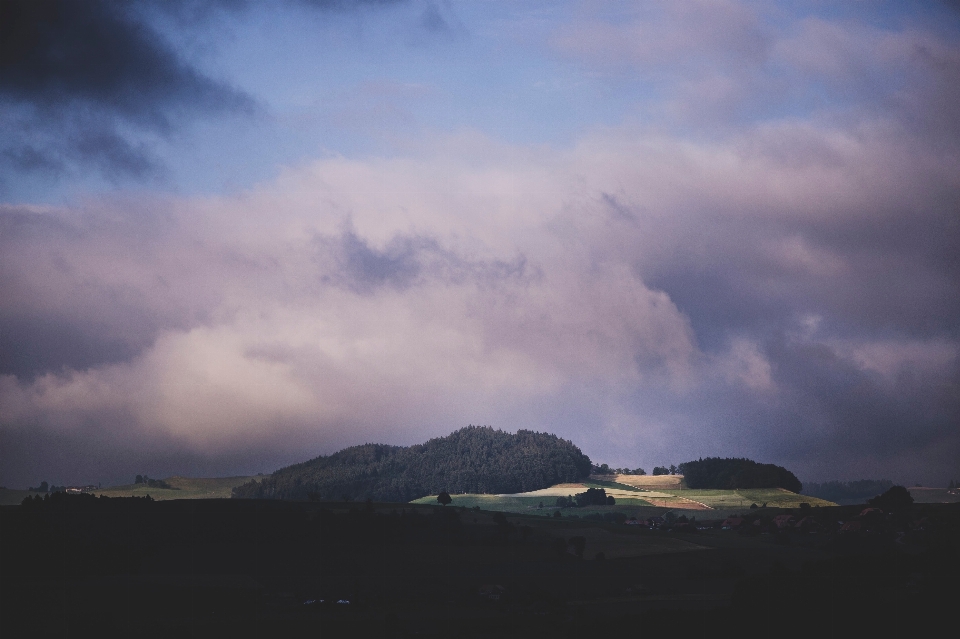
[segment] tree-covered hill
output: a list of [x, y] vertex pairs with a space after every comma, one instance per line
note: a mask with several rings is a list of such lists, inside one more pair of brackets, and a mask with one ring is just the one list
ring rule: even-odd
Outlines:
[[710, 457], [684, 463], [679, 467], [688, 488], [717, 489], [760, 488], [782, 488], [797, 493], [801, 492], [802, 484], [794, 474], [781, 466], [760, 463], [744, 458], [729, 458]]
[[486, 427], [469, 426], [444, 437], [432, 439], [423, 444], [407, 447], [372, 444], [351, 447], [332, 454], [281, 469], [259, 481], [252, 481], [234, 489], [233, 496], [243, 498], [306, 498], [312, 495], [322, 499], [372, 499], [380, 501], [407, 501], [442, 491], [453, 493], [513, 493], [541, 489], [559, 483], [577, 481], [589, 475], [592, 462], [573, 443], [550, 434], [521, 430], [514, 434]]

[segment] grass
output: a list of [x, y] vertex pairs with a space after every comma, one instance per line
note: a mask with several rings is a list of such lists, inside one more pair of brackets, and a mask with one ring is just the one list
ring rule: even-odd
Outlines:
[[172, 488], [168, 489], [151, 487], [141, 484], [134, 484], [110, 487], [95, 491], [95, 495], [103, 495], [109, 497], [125, 497], [149, 495], [156, 500], [230, 498], [234, 487], [259, 478], [256, 476], [245, 476], [214, 478], [188, 478], [176, 476], [164, 479]]
[[595, 479], [591, 478], [590, 480], [583, 482], [586, 487], [591, 488], [618, 489], [633, 492], [645, 492], [644, 489], [615, 481], [611, 481]]
[[765, 502], [769, 507], [784, 508], [797, 508], [802, 503], [807, 503], [813, 506], [834, 506], [833, 502], [798, 494], [779, 488], [723, 490], [701, 489], [686, 489], [675, 491], [676, 496], [681, 497], [702, 503], [711, 508], [718, 509], [747, 508], [754, 503], [761, 507]]
[[[260, 476], [245, 476], [210, 478], [190, 478], [175, 476], [164, 480], [170, 485], [170, 489], [150, 487], [143, 484], [133, 484], [108, 487], [93, 491], [93, 495], [103, 495], [107, 497], [141, 497], [149, 495], [156, 500], [230, 498], [234, 487], [260, 478]], [[25, 497], [40, 494], [33, 491], [0, 488], [0, 505], [19, 505]]]
[[[594, 476], [583, 482], [583, 486], [602, 488], [615, 492], [616, 505], [607, 507], [561, 509], [563, 516], [577, 515], [581, 517], [594, 512], [620, 511], [632, 516], [642, 511], [648, 513], [650, 507], [673, 510], [693, 511], [700, 520], [725, 517], [729, 512], [746, 510], [753, 504], [775, 508], [798, 508], [802, 502], [815, 506], [834, 506], [832, 502], [798, 494], [779, 488], [730, 490], [692, 489], [684, 488], [680, 476], [633, 476], [619, 475], [612, 479]], [[546, 494], [526, 493], [511, 495], [468, 494], [452, 495], [453, 505], [471, 508], [477, 506], [484, 510], [530, 514], [552, 514], [556, 509], [556, 494]], [[410, 502], [418, 504], [436, 504], [436, 496], [428, 496]], [[572, 495], [585, 490], [570, 487], [559, 492]]]

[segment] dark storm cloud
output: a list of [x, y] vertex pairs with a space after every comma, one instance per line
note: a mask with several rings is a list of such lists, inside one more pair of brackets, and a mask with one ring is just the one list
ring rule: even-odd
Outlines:
[[108, 326], [91, 325], [70, 317], [59, 318], [45, 315], [37, 316], [26, 316], [4, 312], [0, 319], [0, 375], [9, 374], [28, 380], [39, 374], [67, 369], [81, 370], [105, 363], [127, 361], [132, 358], [151, 342], [146, 336], [137, 343], [119, 339]]
[[[306, 447], [294, 450], [293, 441], [288, 448], [267, 441], [252, 449], [233, 451], [199, 452], [161, 433], [124, 433], [121, 425], [111, 423], [108, 428], [93, 424], [70, 431], [46, 428], [0, 430], [0, 450], [4, 450], [5, 480], [10, 485], [37, 485], [41, 480], [57, 485], [101, 483], [105, 486], [129, 484], [138, 473], [156, 477], [168, 477], [175, 475], [190, 477], [233, 476], [261, 473], [268, 474], [277, 468], [302, 461], [304, 450], [310, 450], [309, 456], [313, 456], [314, 446], [301, 440], [296, 443]], [[42, 480], [33, 478], [42, 474]], [[42, 455], [43, 463], [37, 464]]]
[[346, 288], [360, 294], [370, 294], [384, 287], [402, 290], [429, 280], [462, 285], [467, 280], [480, 284], [492, 284], [505, 279], [520, 280], [528, 276], [526, 260], [521, 254], [514, 260], [471, 260], [445, 248], [433, 237], [397, 234], [381, 249], [377, 249], [350, 228], [337, 237], [324, 236], [317, 238], [318, 260], [323, 266], [322, 281]]
[[9, 168], [28, 172], [33, 170], [60, 171], [67, 166], [79, 166], [91, 162], [110, 177], [125, 175], [140, 178], [156, 172], [157, 164], [146, 145], [121, 132], [126, 127], [166, 135], [176, 128], [176, 120], [191, 113], [252, 111], [253, 100], [238, 90], [204, 75], [185, 61], [146, 19], [140, 4], [103, 1], [21, 0], [0, 3], [0, 100], [7, 108], [10, 130], [22, 132], [5, 138], [3, 154]]

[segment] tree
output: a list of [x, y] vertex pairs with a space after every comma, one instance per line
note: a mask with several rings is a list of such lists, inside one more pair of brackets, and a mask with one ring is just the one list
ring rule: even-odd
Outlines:
[[140, 484], [144, 483], [144, 478], [142, 475], [138, 474], [135, 479], [135, 484]]
[[885, 512], [902, 512], [910, 510], [914, 501], [908, 490], [902, 486], [893, 486], [882, 494], [869, 500], [868, 504], [873, 507], [879, 508]]
[[665, 467], [659, 466], [655, 466], [652, 475], [656, 476], [669, 475], [669, 469]]
[[678, 474], [678, 469], [676, 465], [671, 464], [669, 467], [669, 473], [670, 475], [674, 475]]
[[438, 494], [437, 500], [440, 504], [444, 506], [450, 504], [452, 501], [452, 499], [448, 492], [442, 491]]
[[576, 506], [581, 507], [596, 505], [607, 505], [607, 496], [604, 488], [588, 488], [585, 492], [576, 494], [574, 498], [575, 500]]
[[610, 506], [615, 505], [615, 498], [612, 496], [607, 495], [609, 496], [606, 496], [606, 505]]

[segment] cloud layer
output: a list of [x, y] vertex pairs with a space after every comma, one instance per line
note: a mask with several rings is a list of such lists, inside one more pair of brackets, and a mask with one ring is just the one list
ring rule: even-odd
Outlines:
[[[748, 5], [719, 2], [691, 15], [670, 3], [653, 17], [592, 14], [554, 30], [547, 42], [554, 54], [618, 83], [624, 74], [664, 74], [656, 99], [616, 126], [592, 126], [567, 147], [512, 143], [472, 129], [432, 133], [394, 153], [309, 160], [283, 170], [277, 178], [224, 196], [93, 195], [66, 205], [5, 204], [0, 207], [0, 480], [9, 484], [125, 477], [126, 473], [257, 472], [364, 441], [410, 444], [471, 423], [546, 430], [572, 439], [598, 462], [646, 467], [709, 455], [735, 455], [782, 463], [809, 480], [885, 476], [901, 481], [938, 482], [955, 474], [960, 453], [960, 139], [950, 104], [960, 63], [957, 42], [919, 28], [885, 29], [808, 17], [776, 30]], [[773, 94], [780, 79], [820, 88], [832, 107], [790, 114]], [[899, 69], [883, 83], [871, 76], [881, 67]], [[768, 117], [741, 120], [762, 106]]]

